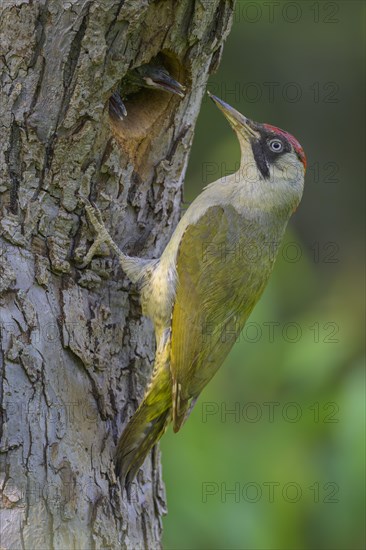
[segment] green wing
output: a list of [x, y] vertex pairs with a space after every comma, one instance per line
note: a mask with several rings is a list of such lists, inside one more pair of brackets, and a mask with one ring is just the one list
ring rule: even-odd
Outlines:
[[260, 282], [252, 280], [251, 270], [246, 268], [241, 249], [248, 227], [233, 207], [227, 206], [221, 207], [215, 206], [209, 208], [196, 224], [190, 225], [184, 234], [178, 251], [177, 266], [178, 284], [172, 319], [171, 369], [173, 385], [172, 391], [174, 431], [178, 431], [186, 417], [190, 398], [196, 398], [221, 365], [234, 343], [262, 290]]

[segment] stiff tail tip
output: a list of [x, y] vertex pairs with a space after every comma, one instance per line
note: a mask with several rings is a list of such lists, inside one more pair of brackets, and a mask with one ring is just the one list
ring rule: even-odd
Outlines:
[[122, 487], [125, 487], [129, 494], [131, 485], [139, 469], [144, 462], [149, 452], [165, 432], [171, 417], [170, 409], [166, 410], [158, 416], [150, 420], [148, 417], [149, 407], [142, 405], [133, 416], [127, 425], [118, 443], [116, 453], [116, 471], [117, 475], [120, 479]]

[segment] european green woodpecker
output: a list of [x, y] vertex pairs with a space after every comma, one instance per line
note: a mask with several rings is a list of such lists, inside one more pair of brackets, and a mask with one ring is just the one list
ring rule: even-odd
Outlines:
[[185, 87], [173, 78], [163, 66], [151, 64], [145, 64], [132, 70], [127, 73], [123, 80], [119, 90], [113, 93], [109, 101], [109, 113], [112, 118], [117, 119], [122, 119], [127, 116], [127, 111], [121, 96], [125, 97], [135, 93], [142, 88], [149, 88], [161, 90], [170, 93], [175, 94], [184, 98]]
[[85, 259], [88, 263], [100, 243], [105, 242], [117, 253], [122, 268], [131, 280], [139, 286], [143, 313], [151, 318], [154, 324], [156, 339], [156, 353], [153, 373], [142, 402], [126, 426], [118, 443], [116, 455], [117, 471], [126, 487], [131, 482], [151, 449], [164, 433], [171, 420], [174, 432], [178, 432], [203, 389], [223, 363], [268, 282], [274, 263], [277, 250], [290, 217], [302, 198], [306, 160], [302, 147], [292, 135], [274, 126], [253, 122], [214, 95], [210, 97], [225, 115], [239, 139], [241, 150], [240, 168], [236, 173], [211, 183], [191, 204], [180, 221], [160, 258], [153, 260], [127, 256], [121, 252], [104, 227], [99, 211], [88, 204], [86, 210], [98, 236]]

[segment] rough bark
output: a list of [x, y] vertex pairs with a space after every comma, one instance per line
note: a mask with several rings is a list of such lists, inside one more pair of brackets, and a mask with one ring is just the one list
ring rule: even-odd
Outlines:
[[[0, 325], [1, 335], [0, 486], [1, 490], [0, 547], [18, 549], [159, 548], [161, 536], [161, 517], [166, 508], [158, 451], [154, 451], [140, 473], [129, 501], [114, 476], [113, 455], [118, 436], [141, 398], [151, 370], [154, 354], [152, 325], [141, 315], [138, 298], [108, 249], [84, 269], [79, 266], [94, 237], [77, 197], [79, 193], [96, 201], [115, 240], [123, 250], [135, 255], [157, 257], [165, 246], [179, 218], [183, 181], [196, 119], [208, 77], [219, 62], [223, 43], [230, 26], [233, 6], [231, 1], [69, 0], [2, 0], [0, 11], [1, 38], [0, 231]], [[158, 91], [142, 90], [129, 101], [127, 121], [116, 127], [108, 118], [108, 99], [128, 69], [146, 63], [160, 53], [172, 75], [189, 88], [184, 100]]]

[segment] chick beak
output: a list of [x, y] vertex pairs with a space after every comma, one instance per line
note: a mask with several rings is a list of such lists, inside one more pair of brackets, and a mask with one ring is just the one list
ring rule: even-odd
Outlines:
[[164, 71], [158, 71], [154, 78], [147, 76], [144, 77], [147, 86], [153, 88], [162, 90], [171, 93], [175, 94], [182, 98], [184, 97], [186, 88], [181, 84]]
[[212, 94], [208, 91], [208, 95], [216, 105], [223, 113], [235, 131], [245, 135], [248, 138], [252, 137], [257, 138], [259, 137], [259, 133], [255, 131], [256, 123], [255, 123], [243, 115], [228, 104], [222, 100]]

